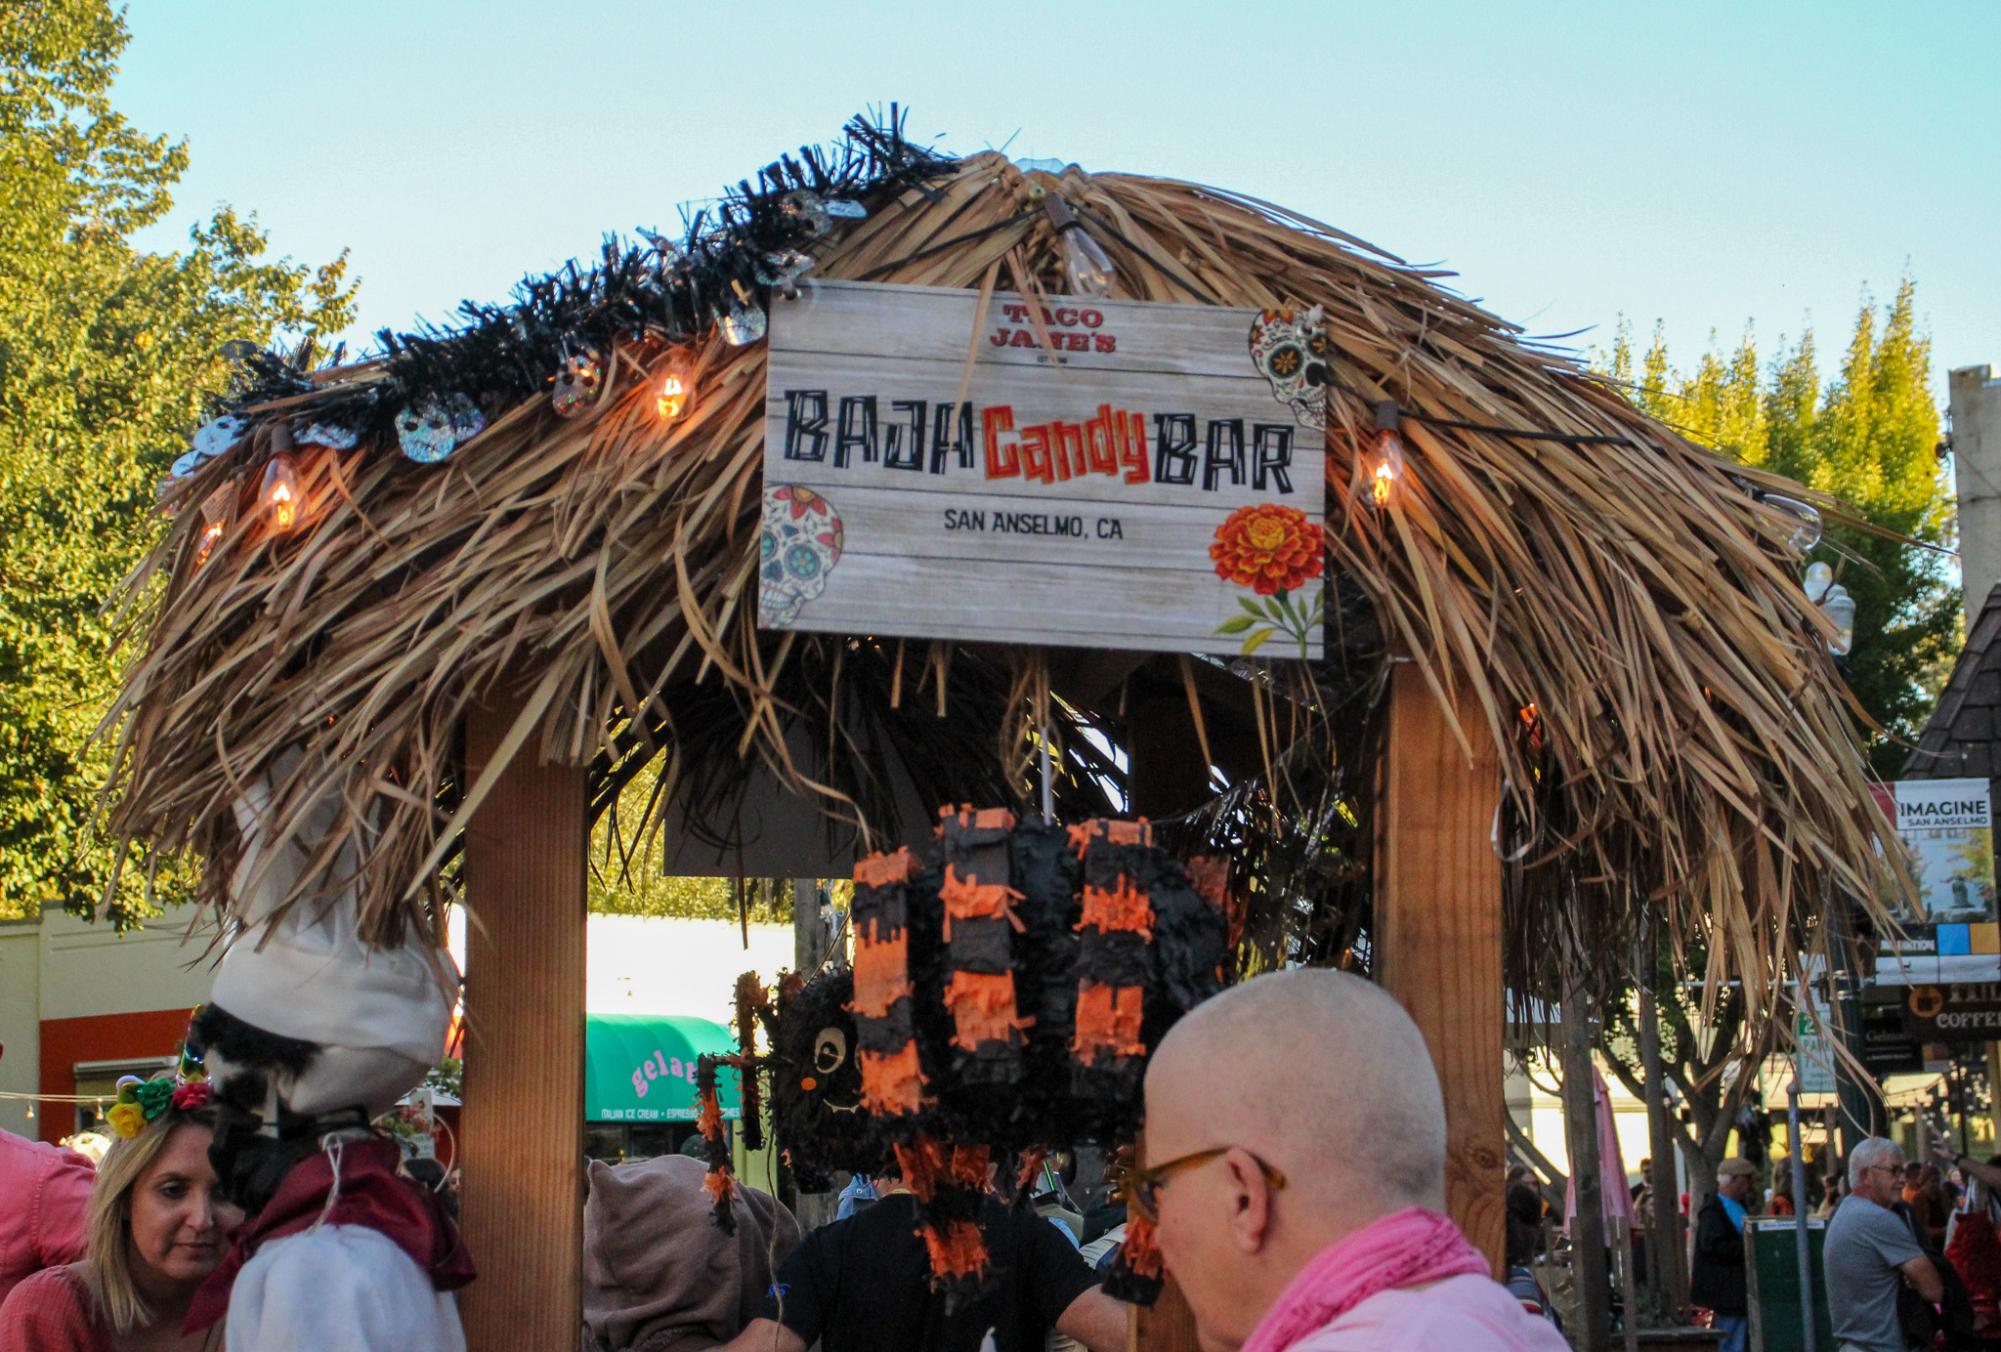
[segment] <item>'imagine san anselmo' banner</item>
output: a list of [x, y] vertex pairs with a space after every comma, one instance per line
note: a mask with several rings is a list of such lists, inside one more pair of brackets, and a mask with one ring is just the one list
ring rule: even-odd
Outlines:
[[1905, 845], [1917, 909], [1893, 895], [1884, 901], [1904, 929], [1904, 938], [1884, 937], [1878, 943], [1874, 977], [1881, 984], [1920, 985], [2001, 980], [2001, 924], [1997, 924], [1993, 834], [1988, 780], [1982, 779], [1903, 780], [1874, 786], [1879, 801]]
[[758, 623], [765, 629], [1318, 659], [1323, 631], [1324, 402], [1331, 356], [1311, 314], [1066, 297], [1042, 299], [952, 289], [828, 281], [773, 303], [769, 333]]

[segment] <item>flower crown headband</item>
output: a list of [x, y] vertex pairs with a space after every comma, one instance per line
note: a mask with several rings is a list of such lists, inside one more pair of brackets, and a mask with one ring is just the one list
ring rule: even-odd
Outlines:
[[187, 1112], [201, 1108], [209, 1102], [210, 1089], [203, 1072], [201, 1050], [184, 1043], [173, 1078], [147, 1080], [135, 1075], [121, 1076], [117, 1082], [117, 1100], [105, 1117], [120, 1139], [133, 1139], [171, 1107]]

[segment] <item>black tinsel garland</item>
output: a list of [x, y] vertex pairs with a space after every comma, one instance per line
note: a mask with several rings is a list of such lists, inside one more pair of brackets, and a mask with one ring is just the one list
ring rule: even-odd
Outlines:
[[[396, 415], [404, 408], [465, 395], [489, 411], [544, 391], [566, 356], [580, 346], [604, 351], [652, 333], [672, 343], [689, 341], [713, 325], [718, 314], [745, 296], [767, 303], [770, 254], [806, 250], [818, 234], [810, 212], [801, 212], [787, 195], [804, 191], [824, 201], [880, 199], [948, 172], [954, 160], [905, 140], [903, 111], [892, 103], [886, 121], [856, 116], [831, 147], [801, 147], [728, 190], [717, 207], [694, 212], [678, 245], [654, 234], [635, 242], [607, 235], [595, 266], [568, 264], [551, 275], [524, 279], [506, 305], [462, 301], [453, 324], [377, 334], [387, 377], [344, 390], [336, 384], [312, 404], [312, 419], [337, 424], [365, 439], [394, 439]], [[238, 353], [238, 385], [218, 414], [313, 389], [299, 354]]]

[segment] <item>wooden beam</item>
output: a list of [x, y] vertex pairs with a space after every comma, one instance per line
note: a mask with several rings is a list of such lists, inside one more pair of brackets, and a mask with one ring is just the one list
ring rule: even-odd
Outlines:
[[[586, 773], [582, 767], [536, 765], [533, 740], [503, 771], [467, 827], [464, 870], [468, 910], [463, 1118], [460, 1147], [463, 1229], [480, 1276], [465, 1292], [462, 1308], [470, 1352], [575, 1347], [581, 1325], [583, 1102], [585, 1041]], [[519, 709], [514, 706], [477, 710], [469, 719], [467, 738], [471, 774], [482, 775]]]
[[[1203, 761], [1186, 695], [1179, 692], [1138, 702], [1129, 710], [1127, 747], [1130, 760], [1128, 778], [1133, 813], [1151, 817], [1182, 811], [1202, 801], [1208, 794], [1209, 766]], [[1171, 1276], [1154, 1306], [1135, 1310], [1129, 1329], [1129, 1347], [1136, 1352], [1198, 1352], [1199, 1346], [1194, 1315]], [[1144, 1134], [1136, 1146], [1144, 1160]]]
[[1471, 759], [1454, 734], [1452, 715], [1442, 708], [1417, 665], [1403, 661], [1392, 674], [1378, 816], [1374, 900], [1375, 975], [1412, 1016], [1427, 1041], [1443, 1090], [1447, 1118], [1446, 1209], [1501, 1272], [1504, 1253], [1504, 1006], [1501, 961], [1501, 868], [1491, 837], [1500, 791], [1498, 760], [1485, 722], [1471, 697], [1461, 697], [1454, 712], [1472, 751]]
[[1610, 1347], [1610, 1277], [1606, 1263], [1608, 1235], [1605, 1219], [1591, 1049], [1593, 1041], [1586, 988], [1579, 974], [1573, 971], [1565, 986], [1561, 1008], [1561, 1095], [1575, 1209], [1571, 1218], [1572, 1264], [1580, 1306], [1576, 1332], [1582, 1348], [1596, 1350]]

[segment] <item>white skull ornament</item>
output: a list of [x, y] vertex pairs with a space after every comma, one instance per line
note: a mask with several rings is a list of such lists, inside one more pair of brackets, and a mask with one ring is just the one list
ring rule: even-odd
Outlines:
[[824, 593], [828, 575], [839, 561], [843, 547], [843, 524], [829, 502], [812, 490], [798, 485], [768, 485], [764, 501], [760, 547], [760, 621], [768, 626], [792, 626], [804, 605]]
[[1331, 364], [1332, 346], [1322, 327], [1323, 309], [1318, 305], [1299, 315], [1288, 309], [1263, 310], [1252, 322], [1248, 339], [1251, 360], [1272, 387], [1276, 400], [1289, 405], [1302, 425], [1324, 430], [1326, 389], [1332, 378]]

